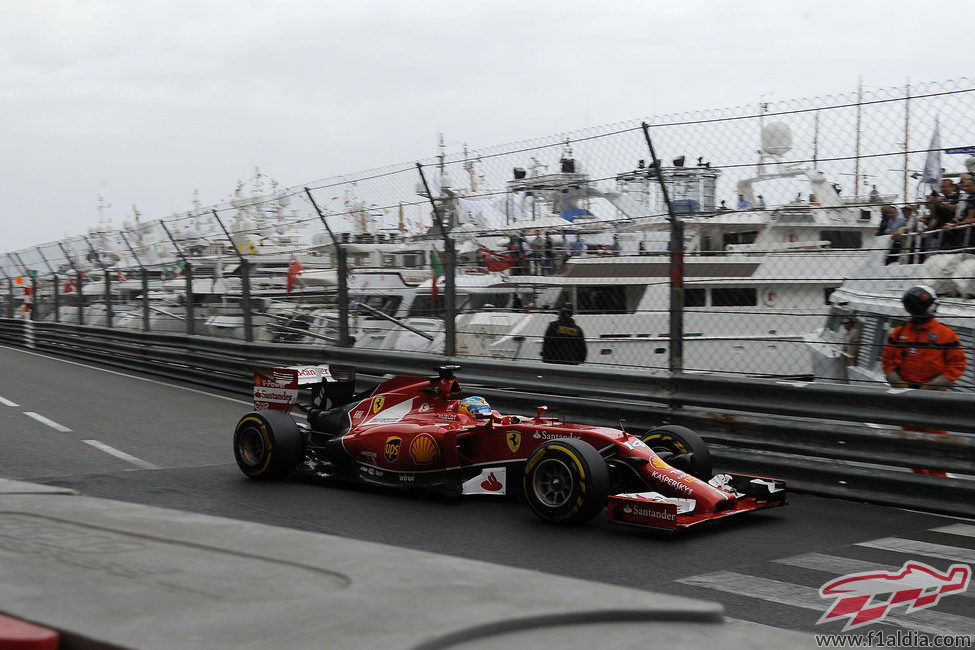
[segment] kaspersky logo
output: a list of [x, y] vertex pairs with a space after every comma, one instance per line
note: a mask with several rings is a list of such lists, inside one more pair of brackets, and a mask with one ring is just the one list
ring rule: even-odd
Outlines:
[[918, 561], [907, 561], [898, 572], [870, 571], [846, 575], [824, 584], [819, 591], [821, 599], [836, 598], [830, 608], [816, 624], [847, 618], [843, 632], [883, 621], [891, 610], [900, 606], [906, 606], [906, 614], [934, 606], [945, 596], [965, 593], [970, 581], [972, 568], [964, 564], [952, 564], [945, 574]]

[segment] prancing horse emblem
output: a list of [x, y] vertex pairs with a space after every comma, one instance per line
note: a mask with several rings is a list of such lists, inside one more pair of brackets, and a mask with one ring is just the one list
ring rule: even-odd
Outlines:
[[376, 397], [373, 402], [372, 411], [374, 414], [379, 412], [383, 408], [385, 399], [384, 397]]
[[506, 433], [506, 441], [512, 453], [516, 453], [520, 447], [521, 441], [521, 433], [517, 431], [510, 431]]

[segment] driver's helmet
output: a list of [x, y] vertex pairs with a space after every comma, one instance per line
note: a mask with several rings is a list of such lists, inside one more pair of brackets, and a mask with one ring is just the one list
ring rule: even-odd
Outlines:
[[906, 311], [914, 317], [929, 317], [934, 315], [936, 308], [938, 296], [931, 287], [924, 285], [919, 285], [909, 289], [903, 296], [902, 299]]
[[472, 396], [459, 401], [458, 406], [458, 411], [466, 414], [474, 419], [481, 420], [487, 419], [491, 417], [491, 408], [487, 401], [482, 397], [476, 396]]

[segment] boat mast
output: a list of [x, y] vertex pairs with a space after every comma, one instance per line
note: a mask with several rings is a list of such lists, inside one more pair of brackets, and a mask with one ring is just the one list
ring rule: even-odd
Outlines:
[[860, 188], [860, 164], [861, 142], [862, 108], [862, 97], [863, 91], [862, 74], [858, 78], [857, 112], [856, 115], [856, 131], [855, 154], [855, 173], [854, 196], [859, 196]]
[[905, 203], [908, 202], [908, 160], [909, 156], [908, 152], [910, 149], [909, 141], [910, 127], [910, 104], [911, 92], [909, 78], [906, 83], [905, 96], [905, 118], [903, 172], [903, 199]]
[[818, 159], [819, 137], [820, 117], [818, 109], [814, 114], [814, 130], [813, 153], [812, 160], [814, 169], [817, 168]]

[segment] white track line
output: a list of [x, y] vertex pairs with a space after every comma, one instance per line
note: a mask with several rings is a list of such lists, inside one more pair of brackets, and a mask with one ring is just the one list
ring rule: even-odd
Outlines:
[[92, 446], [106, 453], [145, 469], [160, 469], [160, 467], [146, 461], [144, 461], [96, 440], [83, 440], [83, 442]]
[[[899, 571], [902, 567], [861, 560], [818, 553], [813, 552], [801, 555], [777, 559], [773, 561], [780, 564], [829, 573], [838, 577], [847, 574], [881, 570], [890, 571]], [[975, 598], [975, 591], [969, 590], [957, 595]]]
[[[676, 581], [683, 584], [713, 589], [729, 593], [820, 612], [825, 612], [832, 604], [832, 600], [820, 598], [818, 588], [798, 585], [727, 571], [720, 571], [712, 573], [680, 579]], [[905, 614], [902, 606], [888, 613], [884, 620], [888, 623], [930, 634], [975, 634], [975, 620], [968, 617], [927, 609]]]
[[97, 366], [71, 361], [48, 355], [28, 351], [21, 348], [4, 345], [0, 345], [0, 347], [18, 352], [68, 364], [103, 372], [150, 383], [179, 389], [204, 395], [215, 398], [242, 404], [252, 405], [252, 402], [237, 398], [229, 397], [185, 386], [179, 384], [166, 382], [118, 371], [101, 368]]
[[13, 407], [17, 407], [20, 405], [3, 397], [0, 397], [0, 403], [1, 403], [7, 406]]
[[72, 430], [39, 414], [28, 411], [23, 413], [39, 422], [44, 424], [60, 432], [71, 432]]
[[946, 526], [932, 529], [934, 532], [938, 532], [971, 537], [975, 537], [975, 525], [965, 524], [954, 524]]
[[891, 537], [856, 543], [856, 545], [865, 547], [933, 557], [958, 562], [975, 563], [975, 549], [971, 549]]

